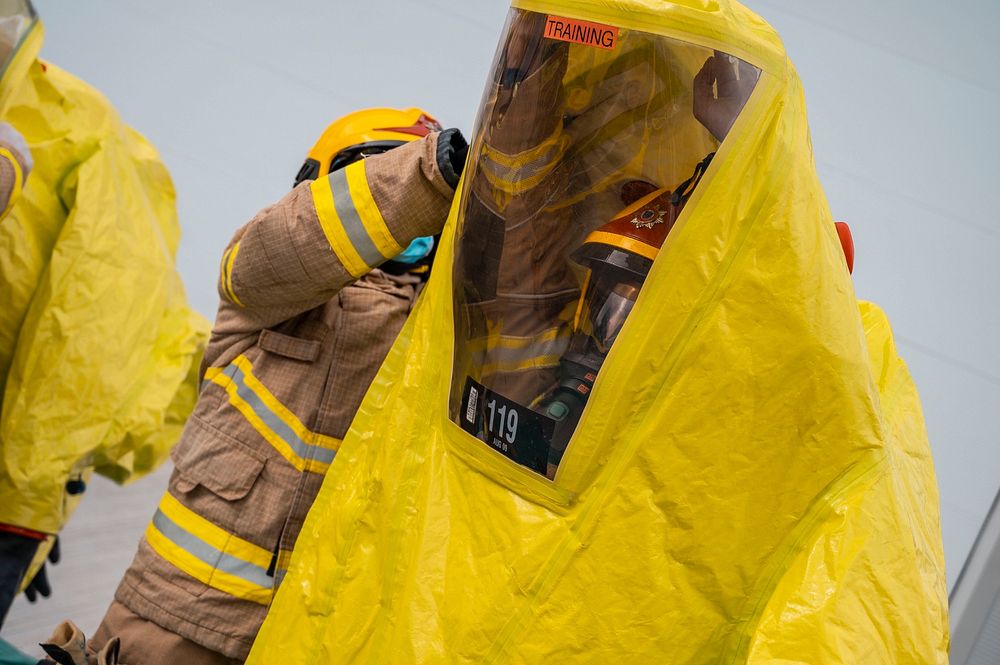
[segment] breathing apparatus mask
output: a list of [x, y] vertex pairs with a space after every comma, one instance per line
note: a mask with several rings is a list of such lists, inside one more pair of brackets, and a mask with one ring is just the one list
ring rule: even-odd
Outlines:
[[[568, 349], [560, 360], [558, 383], [540, 399], [538, 410], [556, 422], [549, 442], [546, 475], [553, 477], [571, 436], [581, 416], [599, 371], [632, 310], [655, 259], [684, 206], [714, 155], [710, 155], [696, 167], [694, 175], [673, 191], [662, 189], [652, 191], [617, 214], [612, 221], [591, 232], [572, 256], [573, 260], [586, 270]], [[634, 182], [624, 189], [627, 197], [654, 187], [648, 183]]]

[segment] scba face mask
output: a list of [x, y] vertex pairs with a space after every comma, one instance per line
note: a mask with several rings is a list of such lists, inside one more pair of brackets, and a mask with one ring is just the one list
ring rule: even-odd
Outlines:
[[669, 232], [756, 83], [759, 72], [747, 63], [710, 49], [652, 34], [512, 9], [478, 120], [460, 213], [455, 268], [456, 345], [450, 404], [452, 420], [496, 451], [538, 473], [553, 479], [602, 367], [639, 299], [643, 284]]

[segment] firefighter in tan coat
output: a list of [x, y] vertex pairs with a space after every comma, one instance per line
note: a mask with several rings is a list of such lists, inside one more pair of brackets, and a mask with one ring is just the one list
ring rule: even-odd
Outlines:
[[[120, 661], [132, 665], [175, 663], [239, 663], [247, 656], [307, 512], [368, 387], [404, 323], [427, 275], [429, 240], [443, 227], [465, 158], [466, 144], [458, 130], [444, 130], [421, 110], [374, 109], [353, 114], [331, 125], [309, 157], [292, 192], [239, 229], [223, 255], [219, 279], [220, 307], [202, 368], [203, 384], [197, 405], [172, 456], [175, 467], [170, 483], [90, 647], [95, 652], [121, 638]], [[331, 162], [312, 159], [333, 144], [339, 148]]]

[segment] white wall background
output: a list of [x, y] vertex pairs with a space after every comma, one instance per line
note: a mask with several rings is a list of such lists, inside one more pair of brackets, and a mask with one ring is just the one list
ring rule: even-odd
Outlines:
[[[947, 3], [924, 0], [745, 0], [779, 30], [806, 86], [817, 165], [835, 216], [851, 223], [857, 247], [855, 282], [859, 296], [880, 303], [892, 318], [900, 347], [921, 391], [939, 476], [949, 585], [953, 584], [1000, 483], [1000, 448], [995, 417], [1000, 408], [1000, 185], [1000, 131], [1000, 61], [995, 44], [1000, 21], [1000, 0], [975, 0]], [[219, 256], [233, 230], [286, 191], [315, 136], [336, 116], [367, 105], [423, 106], [449, 125], [470, 129], [507, 6], [483, 0], [381, 0], [288, 2], [163, 0], [159, 2], [35, 0], [48, 32], [43, 56], [103, 90], [126, 120], [154, 141], [174, 175], [184, 236], [178, 261], [194, 306], [211, 318], [215, 305], [214, 283]], [[69, 616], [92, 632], [166, 481], [163, 474], [124, 491], [97, 483], [65, 535], [67, 560], [52, 571], [56, 597], [33, 607], [20, 601], [12, 611], [3, 635], [24, 648], [44, 637], [57, 620]]]

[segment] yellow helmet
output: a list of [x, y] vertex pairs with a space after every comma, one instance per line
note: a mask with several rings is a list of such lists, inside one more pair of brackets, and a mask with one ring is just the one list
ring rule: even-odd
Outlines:
[[441, 131], [442, 127], [437, 120], [419, 108], [398, 109], [388, 108], [371, 108], [357, 111], [341, 117], [329, 125], [311, 149], [295, 180], [296, 185], [305, 180], [314, 180], [368, 155], [380, 153], [421, 138], [434, 131]]

